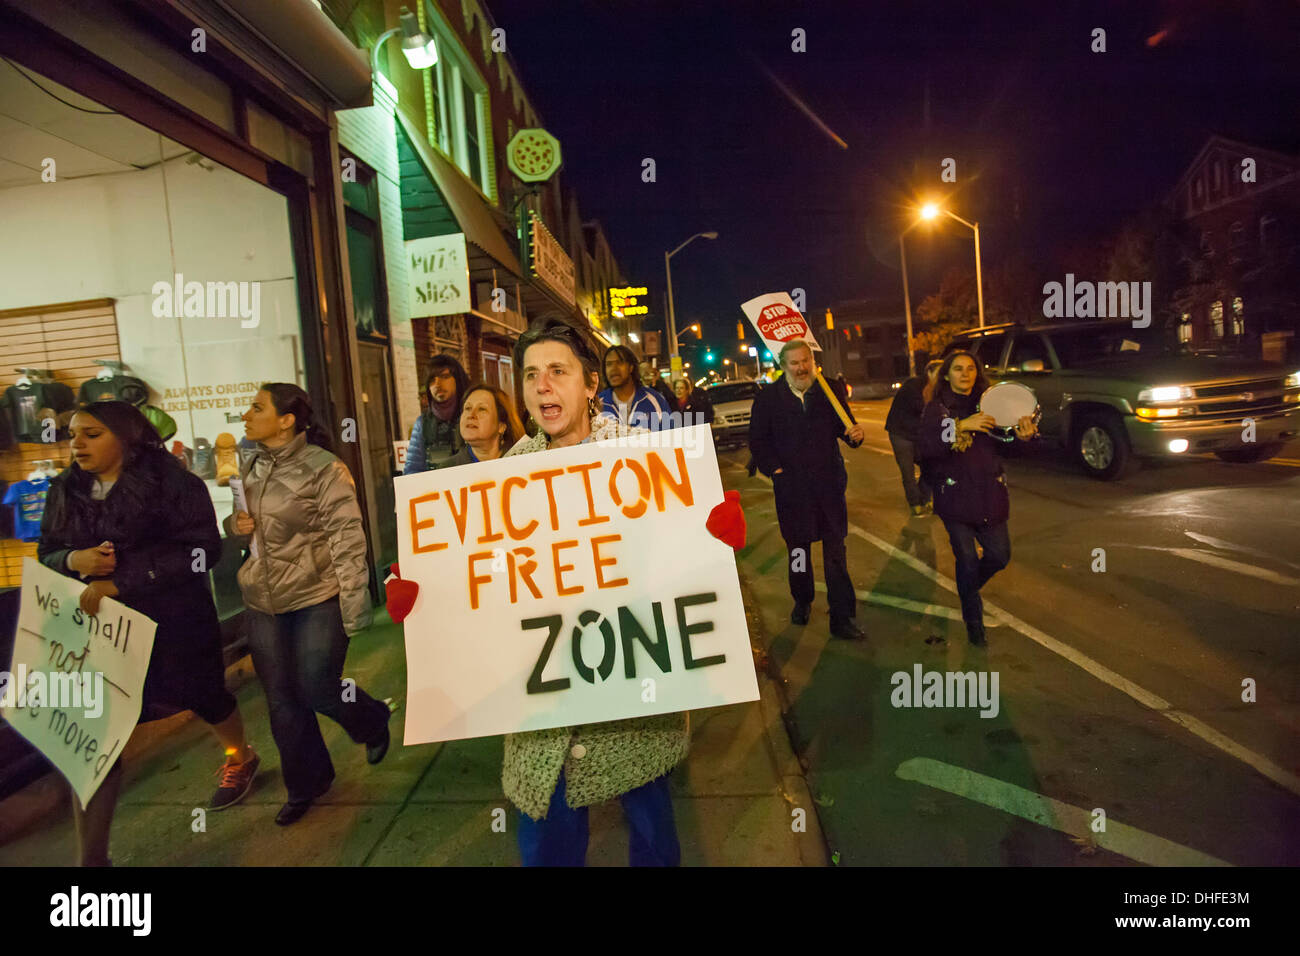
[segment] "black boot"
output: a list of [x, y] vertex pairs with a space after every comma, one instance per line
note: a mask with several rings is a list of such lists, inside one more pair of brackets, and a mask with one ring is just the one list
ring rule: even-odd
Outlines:
[[967, 624], [968, 639], [971, 645], [979, 647], [986, 647], [986, 639], [984, 626], [982, 622]]

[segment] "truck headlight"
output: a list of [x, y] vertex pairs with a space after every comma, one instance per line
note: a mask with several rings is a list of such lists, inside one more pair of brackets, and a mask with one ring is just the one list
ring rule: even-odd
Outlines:
[[1139, 393], [1138, 400], [1142, 402], [1171, 402], [1186, 399], [1191, 399], [1195, 397], [1193, 389], [1186, 386], [1166, 386], [1144, 389]]
[[1286, 377], [1284, 385], [1285, 388], [1300, 388], [1300, 371], [1296, 371]]

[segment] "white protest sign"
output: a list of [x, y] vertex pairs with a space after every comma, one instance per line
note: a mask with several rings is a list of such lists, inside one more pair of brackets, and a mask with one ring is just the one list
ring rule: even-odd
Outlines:
[[[243, 482], [240, 478], [233, 477], [228, 480], [228, 485], [231, 490], [233, 503], [236, 511], [242, 511], [251, 515], [247, 502], [246, 494]], [[259, 557], [259, 550], [255, 533], [249, 536], [249, 555], [254, 558]]]
[[654, 715], [756, 700], [758, 691], [733, 550], [706, 530], [707, 515], [725, 498], [708, 425], [699, 425], [427, 472], [395, 479], [401, 577], [420, 584], [419, 596], [404, 623], [408, 678], [405, 743], [416, 744]]
[[96, 616], [85, 615], [78, 602], [86, 584], [53, 571], [32, 558], [24, 558], [21, 603], [12, 661], [7, 672], [0, 672], [0, 702], [6, 719], [20, 734], [42, 752], [67, 779], [85, 807], [123, 749], [140, 716], [142, 690], [153, 646], [156, 623], [112, 598], [102, 599]]
[[741, 304], [742, 310], [753, 326], [766, 347], [774, 357], [779, 356], [782, 346], [793, 339], [807, 342], [815, 350], [820, 351], [821, 347], [816, 341], [810, 327], [786, 292], [762, 294]]
[[393, 441], [393, 443], [396, 465], [396, 470], [400, 472], [404, 469], [409, 442], [409, 438], [408, 440]]

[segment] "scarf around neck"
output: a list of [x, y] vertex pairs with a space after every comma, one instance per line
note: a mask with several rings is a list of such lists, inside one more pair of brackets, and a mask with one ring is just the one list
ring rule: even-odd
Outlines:
[[458, 396], [454, 395], [443, 402], [438, 403], [430, 399], [430, 408], [436, 417], [444, 423], [449, 422], [455, 414]]

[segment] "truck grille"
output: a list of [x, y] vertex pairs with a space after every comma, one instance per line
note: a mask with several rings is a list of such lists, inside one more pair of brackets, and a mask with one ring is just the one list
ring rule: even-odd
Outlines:
[[1194, 387], [1195, 398], [1184, 403], [1195, 409], [1193, 418], [1200, 419], [1238, 418], [1269, 414], [1282, 411], [1287, 407], [1283, 401], [1285, 379], [1280, 376], [1224, 384], [1200, 385]]

